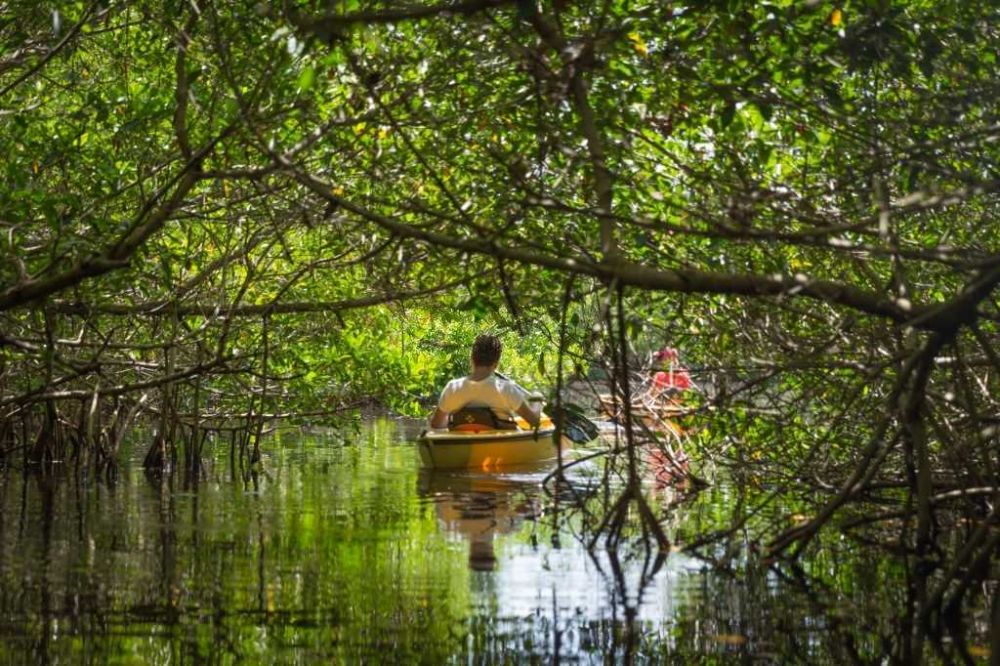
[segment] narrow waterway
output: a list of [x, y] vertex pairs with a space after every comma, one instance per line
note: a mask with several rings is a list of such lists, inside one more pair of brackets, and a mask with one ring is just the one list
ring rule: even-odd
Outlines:
[[[224, 456], [209, 463], [207, 477], [196, 483], [148, 480], [134, 458], [113, 483], [82, 480], [68, 472], [51, 479], [9, 468], [0, 475], [0, 663], [185, 663], [194, 661], [395, 663], [656, 662], [707, 657], [711, 660], [830, 661], [847, 654], [877, 661], [894, 629], [891, 617], [902, 602], [902, 572], [893, 562], [866, 556], [836, 537], [803, 563], [801, 580], [749, 565], [744, 555], [720, 544], [708, 561], [676, 548], [662, 559], [636, 544], [615, 552], [585, 548], [585, 513], [568, 498], [589, 495], [591, 511], [602, 503], [599, 468], [580, 465], [564, 489], [550, 494], [541, 486], [549, 468], [494, 474], [421, 471], [410, 428], [386, 419], [369, 425], [352, 438], [284, 433], [270, 442], [260, 474], [247, 479], [230, 469]], [[670, 538], [680, 544], [724, 525], [746, 496], [727, 484], [716, 484], [673, 508], [665, 525]], [[676, 490], [649, 491], [659, 509], [674, 502]]]

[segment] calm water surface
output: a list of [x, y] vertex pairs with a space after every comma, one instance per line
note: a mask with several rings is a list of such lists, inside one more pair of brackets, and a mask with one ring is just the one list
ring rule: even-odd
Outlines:
[[[320, 661], [342, 663], [623, 663], [836, 660], [846, 639], [856, 655], [878, 658], [880, 633], [892, 630], [882, 608], [897, 601], [889, 587], [882, 597], [872, 592], [894, 577], [890, 564], [848, 558], [833, 545], [807, 564], [831, 580], [830, 588], [803, 592], [801, 583], [738, 563], [722, 546], [713, 556], [718, 567], [677, 550], [659, 562], [641, 547], [590, 553], [579, 536], [584, 520], [561, 493], [558, 501], [541, 488], [546, 469], [496, 474], [421, 472], [411, 427], [381, 420], [348, 439], [287, 433], [269, 443], [262, 473], [246, 481], [231, 471], [224, 456], [209, 464], [207, 478], [196, 484], [148, 480], [135, 460], [124, 466], [116, 483], [77, 481], [72, 473], [48, 480], [13, 469], [0, 472], [0, 658], [2, 663], [283, 663]], [[670, 538], [679, 542], [721, 525], [739, 498], [726, 486], [714, 486], [674, 509], [666, 523]], [[584, 466], [572, 486], [585, 490], [592, 481]], [[666, 507], [673, 495], [663, 489], [651, 499]]]

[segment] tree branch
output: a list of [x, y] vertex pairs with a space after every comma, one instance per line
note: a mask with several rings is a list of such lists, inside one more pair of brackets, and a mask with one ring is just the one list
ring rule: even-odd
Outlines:
[[330, 14], [311, 18], [300, 15], [293, 15], [289, 18], [298, 28], [322, 36], [337, 34], [344, 28], [354, 25], [388, 24], [434, 17], [442, 15], [468, 15], [478, 13], [491, 8], [515, 4], [516, 0], [465, 0], [460, 2], [444, 3], [435, 5], [403, 7], [379, 12], [357, 12], [345, 14]]
[[335, 301], [293, 302], [272, 302], [260, 304], [249, 304], [230, 307], [224, 304], [176, 304], [171, 299], [131, 305], [113, 304], [59, 303], [53, 304], [52, 311], [64, 314], [87, 316], [92, 314], [132, 316], [136, 315], [165, 316], [175, 313], [179, 316], [232, 317], [257, 316], [268, 314], [287, 314], [342, 311], [419, 298], [442, 292], [468, 282], [468, 276], [426, 289], [392, 293]]
[[83, 26], [89, 18], [96, 4], [95, 2], [86, 8], [79, 22], [43, 57], [33, 66], [22, 74], [9, 84], [0, 90], [0, 97], [2, 97], [45, 67], [47, 63], [65, 47], [81, 30]]
[[[132, 254], [153, 234], [163, 227], [173, 213], [183, 202], [188, 193], [201, 178], [199, 169], [202, 160], [231, 129], [227, 129], [218, 137], [196, 153], [184, 166], [177, 176], [154, 196], [124, 233], [101, 253], [79, 260], [69, 268], [46, 279], [22, 281], [0, 292], [0, 312], [42, 299], [85, 280], [129, 265]], [[171, 197], [150, 214], [150, 210], [166, 193], [170, 187], [174, 188]]]
[[[733, 274], [691, 269], [661, 270], [626, 261], [597, 262], [581, 257], [562, 257], [516, 247], [504, 246], [482, 239], [452, 236], [412, 226], [375, 212], [366, 207], [333, 194], [332, 186], [310, 174], [304, 173], [279, 155], [274, 155], [294, 177], [321, 198], [337, 205], [402, 237], [423, 241], [433, 245], [471, 253], [504, 258], [516, 262], [586, 275], [605, 281], [617, 279], [626, 285], [648, 290], [681, 293], [726, 294], [762, 297], [793, 296], [804, 297], [839, 305], [908, 325], [914, 318], [927, 312], [930, 306], [900, 302], [851, 285], [825, 280], [811, 279], [802, 274], [786, 275]], [[938, 319], [916, 322], [915, 327], [933, 331]]]

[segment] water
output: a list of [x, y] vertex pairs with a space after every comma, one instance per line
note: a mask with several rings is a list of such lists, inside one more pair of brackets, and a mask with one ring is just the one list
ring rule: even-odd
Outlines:
[[[343, 663], [650, 663], [667, 661], [838, 660], [845, 655], [878, 660], [893, 629], [892, 611], [902, 600], [893, 582], [902, 578], [893, 562], [859, 555], [836, 539], [803, 566], [813, 584], [750, 565], [723, 545], [710, 551], [713, 563], [677, 550], [661, 561], [638, 545], [612, 553], [584, 548], [586, 516], [568, 504], [566, 491], [553, 498], [541, 488], [548, 469], [521, 470], [506, 474], [421, 472], [410, 429], [382, 420], [345, 442], [331, 437], [285, 434], [268, 445], [261, 474], [248, 480], [233, 472], [223, 456], [210, 463], [208, 477], [197, 484], [149, 481], [133, 459], [114, 484], [78, 481], [71, 473], [52, 480], [7, 469], [0, 480], [0, 663], [300, 663], [316, 661]], [[719, 484], [674, 508], [665, 524], [671, 540], [688, 540], [724, 524], [739, 499], [733, 488]], [[661, 510], [677, 497], [663, 488], [650, 496]], [[591, 484], [584, 466], [572, 482], [579, 491]], [[595, 513], [603, 500], [600, 490], [587, 505]]]

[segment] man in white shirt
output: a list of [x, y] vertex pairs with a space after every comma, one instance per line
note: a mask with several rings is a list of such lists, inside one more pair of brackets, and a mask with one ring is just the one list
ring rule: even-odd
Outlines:
[[477, 337], [472, 346], [471, 359], [472, 370], [470, 375], [452, 380], [444, 388], [430, 423], [432, 428], [444, 428], [448, 426], [449, 415], [464, 407], [490, 407], [498, 419], [511, 419], [515, 414], [521, 416], [533, 427], [538, 427], [539, 417], [528, 403], [528, 394], [514, 382], [498, 377], [494, 374], [501, 354], [500, 339], [493, 335], [483, 334]]

